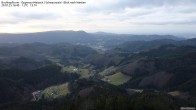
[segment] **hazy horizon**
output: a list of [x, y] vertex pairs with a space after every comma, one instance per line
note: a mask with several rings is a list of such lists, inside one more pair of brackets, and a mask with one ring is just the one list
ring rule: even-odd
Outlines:
[[28, 32], [10, 32], [12, 33], [7, 32], [3, 33], [4, 32], [0, 32], [0, 34], [24, 34], [37, 33], [52, 32], [56, 32], [60, 31], [59, 32], [63, 31], [67, 32], [65, 31], [75, 31], [73, 32], [83, 31], [87, 33], [94, 34], [98, 33], [113, 34], [117, 34], [122, 35], [120, 34], [124, 35], [123, 34], [127, 35], [125, 34], [130, 35], [171, 35], [181, 38], [196, 38], [196, 34], [194, 33], [122, 33], [112, 32], [100, 31], [90, 32], [83, 30], [50, 30], [46, 31], [42, 31]]

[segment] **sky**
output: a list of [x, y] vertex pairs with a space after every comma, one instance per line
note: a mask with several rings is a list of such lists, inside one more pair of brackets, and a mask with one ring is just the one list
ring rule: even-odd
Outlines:
[[[53, 5], [39, 5], [36, 7], [0, 7], [0, 33], [21, 33], [36, 32], [56, 30], [73, 30], [77, 31], [79, 30], [83, 30], [87, 32], [107, 32], [114, 33], [137, 34], [192, 34], [196, 33], [196, 0], [77, 0], [80, 1], [86, 2], [86, 4], [75, 4]], [[33, 0], [23, 0], [24, 1], [35, 1]], [[50, 1], [59, 1], [57, 0], [47, 0]], [[0, 0], [1, 1], [10, 1], [8, 0]], [[13, 0], [21, 2], [21, 0]], [[69, 0], [70, 2], [75, 0]], [[41, 1], [43, 0], [36, 0]]]

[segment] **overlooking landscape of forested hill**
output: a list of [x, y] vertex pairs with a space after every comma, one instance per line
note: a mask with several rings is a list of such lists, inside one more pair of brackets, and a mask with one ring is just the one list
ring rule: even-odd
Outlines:
[[105, 33], [101, 32], [95, 33], [87, 33], [83, 31], [53, 31], [46, 32], [23, 34], [0, 34], [0, 109], [3, 110], [178, 110], [182, 107], [196, 107], [196, 39], [187, 39], [169, 35], [140, 35], [118, 34]]

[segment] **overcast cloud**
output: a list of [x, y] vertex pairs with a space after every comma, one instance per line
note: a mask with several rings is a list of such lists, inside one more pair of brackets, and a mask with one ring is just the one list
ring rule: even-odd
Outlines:
[[120, 33], [149, 34], [161, 34], [190, 33], [195, 33], [196, 25], [196, 0], [82, 0], [87, 2], [86, 4], [80, 5], [51, 5], [39, 6], [35, 8], [6, 8], [0, 7], [1, 12], [0, 15], [0, 32], [33, 32], [38, 31], [61, 30], [83, 30], [89, 32], [103, 31], [110, 32]]

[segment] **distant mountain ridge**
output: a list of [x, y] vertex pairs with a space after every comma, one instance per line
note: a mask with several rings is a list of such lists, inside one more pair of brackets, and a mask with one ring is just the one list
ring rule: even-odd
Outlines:
[[[83, 42], [82, 39], [85, 39], [86, 41], [90, 40], [90, 38], [89, 34], [83, 31], [50, 31], [46, 32], [42, 32], [32, 33], [16, 34], [0, 34], [1, 43], [31, 43], [35, 42], [50, 43], [48, 44], [53, 43], [58, 43], [65, 42], [72, 43], [79, 42], [77, 41]], [[82, 38], [82, 37], [86, 37], [87, 38]]]
[[179, 41], [171, 39], [160, 39], [149, 41], [129, 41], [119, 45], [119, 46], [116, 47], [120, 49], [121, 49], [125, 51], [132, 52], [137, 52], [146, 51], [151, 49], [155, 49], [158, 48], [163, 45], [168, 45], [183, 46], [196, 46], [196, 38], [191, 38], [193, 39], [181, 40]]
[[92, 33], [88, 33], [84, 31], [50, 31], [46, 32], [29, 33], [17, 34], [0, 34], [0, 43], [30, 43], [39, 42], [49, 44], [66, 42], [67, 43], [75, 44], [86, 45], [97, 48], [102, 48], [102, 46], [105, 47], [110, 48], [117, 45], [121, 44], [127, 41], [150, 41], [160, 39], [166, 39], [179, 40], [183, 40], [183, 38], [179, 38], [175, 36], [171, 35], [142, 35], [122, 34], [115, 34], [102, 32]]

